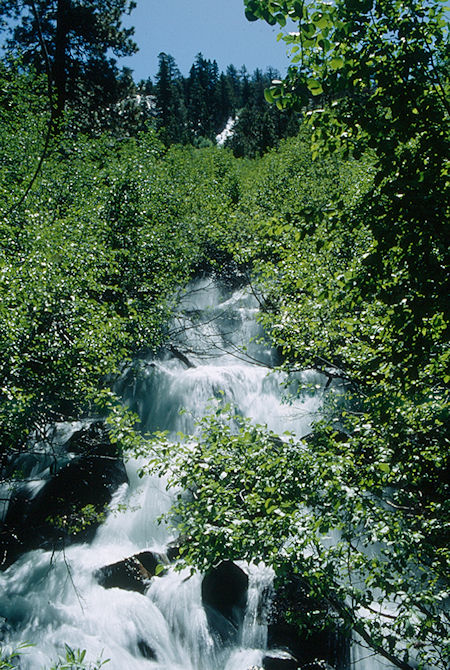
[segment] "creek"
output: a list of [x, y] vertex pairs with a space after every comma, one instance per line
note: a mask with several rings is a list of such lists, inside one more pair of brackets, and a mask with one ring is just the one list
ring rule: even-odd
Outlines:
[[[229, 644], [217, 645], [209, 627], [201, 596], [202, 576], [168, 569], [163, 575], [152, 578], [145, 593], [101, 586], [94, 574], [104, 566], [147, 550], [163, 554], [175, 537], [168, 526], [157, 519], [169, 510], [175, 492], [166, 489], [165, 479], [150, 475], [143, 480], [137, 475], [144, 461], [128, 458], [126, 466], [129, 483], [122, 484], [115, 493], [106, 518], [92, 541], [67, 547], [64, 552], [52, 552], [39, 549], [23, 555], [0, 576], [0, 614], [3, 619], [3, 641], [13, 648], [25, 641], [34, 645], [24, 651], [20, 664], [22, 670], [40, 670], [51, 665], [66, 643], [75, 648], [86, 649], [88, 660], [110, 659], [105, 667], [111, 670], [244, 670], [261, 665], [267, 643], [267, 629], [264, 615], [272, 574], [265, 565], [242, 566], [249, 578], [246, 612], [236, 638]], [[194, 421], [205, 413], [212, 399], [219, 397], [234, 404], [239, 412], [279, 433], [290, 431], [300, 437], [308, 433], [312, 422], [320, 411], [324, 379], [312, 372], [302, 373], [317, 389], [292, 403], [282, 402], [286, 391], [283, 376], [270, 370], [277, 357], [266, 343], [256, 319], [259, 303], [248, 289], [231, 290], [211, 280], [203, 279], [192, 283], [180, 298], [170, 337], [171, 347], [159, 357], [138, 362], [137, 374], [124, 373], [119, 388], [126, 403], [138, 413], [145, 431], [167, 430], [174, 438], [178, 430], [189, 435], [195, 431]], [[352, 656], [358, 670], [376, 670], [379, 662], [366, 660], [359, 649]], [[60, 426], [58, 434], [66, 439], [79, 425]]]

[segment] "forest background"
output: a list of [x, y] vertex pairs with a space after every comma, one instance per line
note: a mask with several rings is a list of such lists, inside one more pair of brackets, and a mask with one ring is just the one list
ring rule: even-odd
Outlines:
[[[229, 433], [227, 412], [208, 418], [194, 451], [177, 446], [175, 482], [198, 492], [196, 502], [179, 501], [173, 514], [181, 520], [181, 531], [193, 538], [183, 560], [203, 570], [224, 558], [265, 559], [281, 580], [296, 574], [314, 597], [326, 601], [330, 620], [357, 631], [367, 645], [398, 667], [447, 667], [449, 656], [448, 625], [448, 364], [449, 56], [447, 10], [438, 0], [338, 0], [334, 3], [252, 0], [246, 2], [247, 17], [285, 26], [286, 18], [299, 26], [283, 36], [292, 54], [292, 66], [283, 80], [273, 72], [218, 71], [216, 64], [198, 55], [188, 77], [181, 77], [171, 56], [161, 53], [156, 81], [136, 83], [110, 57], [133, 52], [132, 31], [122, 28], [122, 13], [133, 10], [131, 2], [18, 2], [2, 0], [0, 11], [15, 33], [0, 68], [2, 174], [0, 184], [1, 308], [1, 477], [7, 481], [13, 477], [15, 456], [29, 448], [32, 435], [45, 436], [52, 422], [108, 413], [113, 437], [122, 449], [146, 450], [151, 469], [166, 470], [169, 448], [157, 451], [152, 440], [144, 439], [110, 388], [127, 361], [156, 351], [165, 342], [175, 289], [200, 273], [214, 273], [236, 282], [251, 281], [262, 298], [261, 319], [288, 372], [309, 367], [344, 383], [345, 393], [328, 392], [326, 410], [306, 446], [292, 439], [279, 442], [262, 427], [244, 424], [236, 435]], [[215, 147], [215, 138], [230, 117], [237, 120], [227, 147]], [[339, 531], [340, 540], [330, 548], [321, 540], [330, 530]], [[298, 531], [295, 542], [285, 545], [294, 525]]]

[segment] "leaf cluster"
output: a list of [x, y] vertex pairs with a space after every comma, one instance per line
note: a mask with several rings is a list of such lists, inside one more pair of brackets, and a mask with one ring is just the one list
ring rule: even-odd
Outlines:
[[76, 418], [101, 406], [121, 368], [130, 357], [156, 351], [164, 339], [176, 287], [184, 284], [193, 273], [220, 266], [230, 257], [227, 240], [237, 235], [237, 229], [225, 225], [236, 194], [238, 169], [228, 152], [175, 147], [167, 152], [152, 130], [143, 133], [134, 139], [121, 139], [108, 135], [96, 139], [61, 133], [53, 139], [43, 167], [24, 202], [22, 197], [41, 157], [43, 128], [47, 120], [46, 103], [40, 80], [6, 65], [2, 69], [0, 87], [9, 102], [0, 119], [5, 169], [0, 182], [0, 205], [3, 215], [0, 230], [0, 291], [1, 401], [2, 455], [26, 448], [30, 436], [37, 433], [45, 438], [49, 425], [56, 421]]

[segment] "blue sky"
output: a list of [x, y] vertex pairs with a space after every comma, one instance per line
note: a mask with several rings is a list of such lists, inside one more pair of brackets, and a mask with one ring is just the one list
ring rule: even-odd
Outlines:
[[283, 75], [288, 65], [285, 44], [276, 40], [279, 28], [270, 26], [261, 21], [250, 23], [244, 18], [244, 0], [137, 0], [137, 7], [126, 20], [126, 24], [135, 26], [135, 40], [139, 47], [139, 52], [133, 57], [121, 58], [119, 64], [133, 69], [135, 81], [151, 76], [153, 80], [158, 66], [158, 54], [163, 51], [172, 55], [183, 75], [187, 75], [197, 53], [201, 52], [206, 59], [217, 60], [220, 69], [225, 70], [226, 66], [232, 63], [238, 68], [244, 64], [250, 72], [258, 67], [264, 69], [269, 66], [276, 67]]

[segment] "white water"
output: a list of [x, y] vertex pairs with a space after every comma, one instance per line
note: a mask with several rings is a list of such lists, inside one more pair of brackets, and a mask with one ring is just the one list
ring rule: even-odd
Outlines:
[[[75, 648], [87, 649], [90, 661], [102, 654], [111, 661], [105, 666], [110, 670], [241, 670], [261, 664], [266, 644], [266, 627], [261, 619], [261, 598], [271, 581], [270, 571], [265, 566], [246, 566], [249, 577], [248, 605], [238, 643], [222, 648], [215, 647], [201, 602], [201, 575], [189, 576], [171, 569], [164, 576], [153, 578], [146, 594], [100, 587], [93, 576], [96, 569], [146, 549], [161, 551], [172, 538], [167, 528], [155, 520], [170, 508], [171, 498], [163, 480], [151, 476], [141, 481], [136, 474], [142, 463], [132, 460], [126, 464], [130, 483], [117, 490], [109, 515], [91, 544], [75, 545], [56, 555], [40, 550], [26, 554], [0, 576], [0, 616], [4, 618], [4, 639], [13, 647], [24, 641], [36, 645], [24, 652], [20, 667], [24, 670], [38, 670], [49, 665], [63, 649], [65, 643]], [[180, 316], [174, 319], [172, 341], [176, 351], [156, 360], [143, 362], [136, 381], [123, 383], [125, 400], [138, 411], [147, 430], [193, 431], [194, 420], [204, 413], [211, 398], [223, 394], [224, 400], [233, 402], [242, 413], [278, 432], [291, 431], [300, 436], [307, 433], [312, 419], [320, 407], [320, 392], [292, 405], [282, 403], [282, 378], [269, 373], [268, 367], [273, 355], [266, 345], [250, 340], [261, 335], [255, 319], [258, 304], [249, 292], [237, 291], [231, 294], [205, 279], [193, 285], [180, 301]], [[143, 640], [154, 651], [158, 661], [144, 659], [138, 647]], [[321, 378], [311, 373], [307, 379], [321, 388]], [[126, 512], [114, 511], [121, 502], [126, 505]], [[194, 367], [189, 367], [179, 357], [180, 352]], [[180, 408], [187, 408], [187, 413], [179, 415]]]
[[225, 127], [216, 137], [216, 142], [218, 146], [223, 146], [226, 140], [233, 136], [233, 130], [235, 125], [237, 121], [237, 117], [235, 118], [230, 117], [227, 122]]

